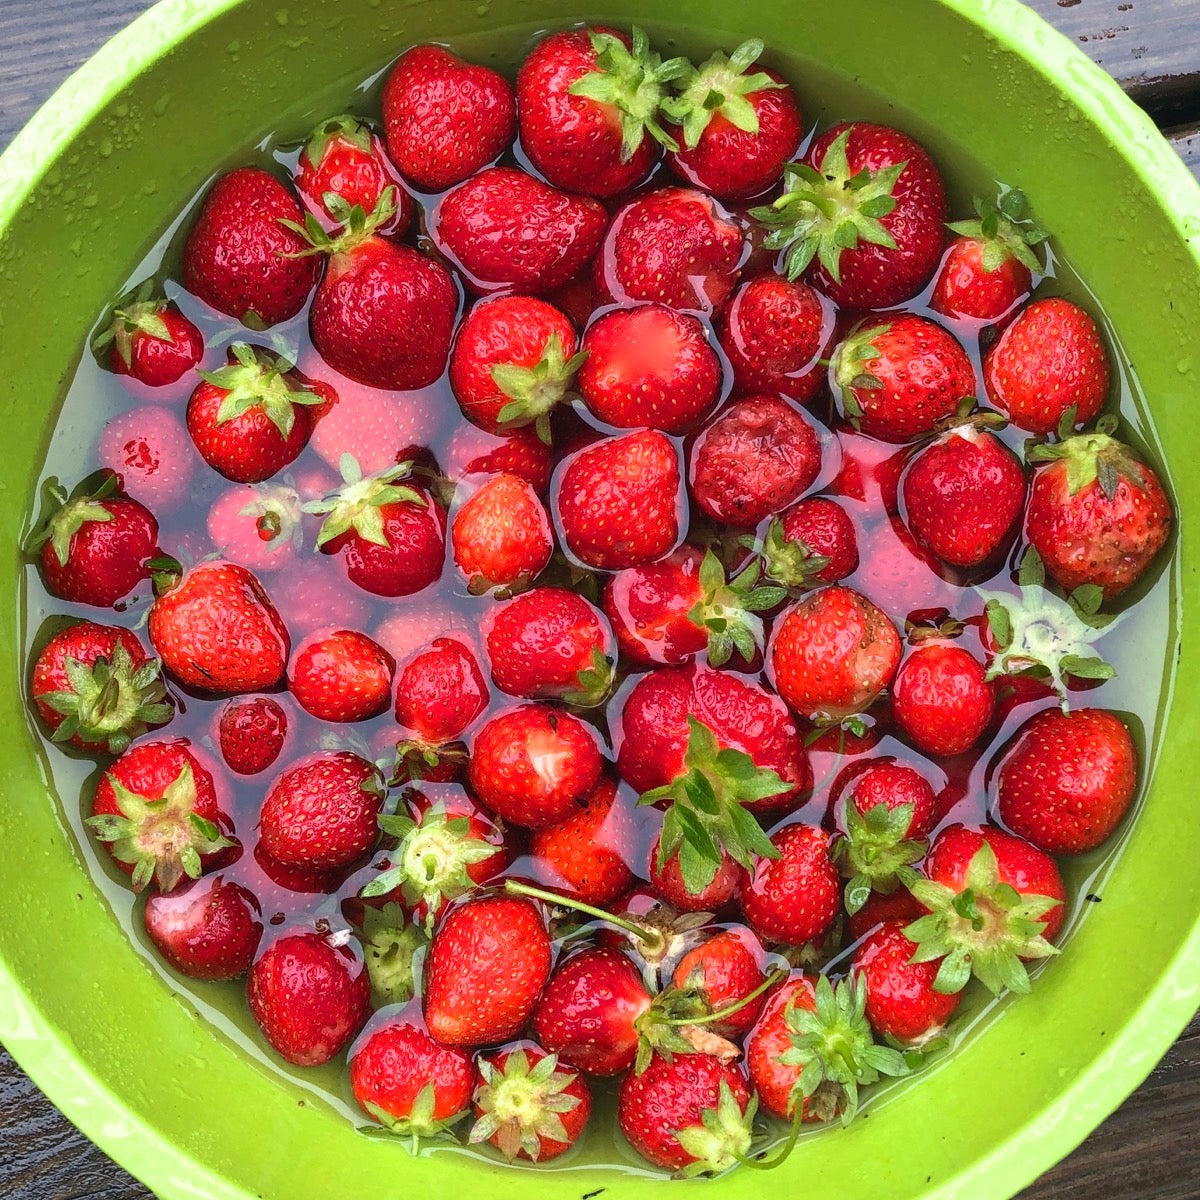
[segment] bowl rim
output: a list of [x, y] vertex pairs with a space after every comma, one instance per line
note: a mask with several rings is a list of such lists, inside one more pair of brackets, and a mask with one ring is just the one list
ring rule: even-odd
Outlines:
[[[988, 1155], [978, 1157], [928, 1192], [927, 1200], [1011, 1196], [1073, 1150], [1136, 1089], [1194, 1015], [1200, 1003], [1200, 916], [1158, 979], [1120, 1031], [1072, 1082]], [[97, 1146], [159, 1195], [172, 1200], [259, 1200], [157, 1131], [93, 1073], [72, 1050], [69, 1034], [56, 1029], [40, 1012], [8, 963], [0, 956], [0, 1039], [17, 1063], [66, 1117]], [[1200, 183], [1146, 115], [1097, 64], [1020, 0], [935, 0], [939, 5], [979, 28], [1050, 81], [1108, 135], [1120, 157], [1157, 202], [1200, 272]], [[0, 156], [0, 238], [4, 235], [66, 146], [110, 104], [126, 85], [192, 34], [245, 0], [160, 0], [100, 48], [53, 93]], [[1021, 1155], [1007, 1153], [1016, 1137], [1021, 1139]]]

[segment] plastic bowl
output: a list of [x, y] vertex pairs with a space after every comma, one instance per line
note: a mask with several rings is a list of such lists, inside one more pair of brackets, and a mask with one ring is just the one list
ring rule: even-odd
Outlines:
[[[170, 218], [229, 154], [419, 40], [467, 37], [504, 59], [535, 29], [581, 19], [642, 23], [690, 51], [765, 34], [780, 65], [800, 80], [810, 58], [878, 95], [874, 115], [885, 119], [890, 96], [931, 132], [970, 147], [997, 179], [1020, 181], [1119, 331], [1161, 435], [1184, 528], [1200, 511], [1200, 473], [1182, 466], [1200, 447], [1194, 408], [1200, 359], [1200, 189], [1148, 121], [1100, 70], [1015, 0], [926, 0], [914, 21], [911, 6], [847, 0], [836, 5], [694, 0], [680, 34], [676, 7], [656, 0], [605, 0], [597, 6], [546, 0], [196, 0], [166, 0], [113, 41], [63, 87], [0, 161], [0, 408], [10, 449], [0, 467], [8, 516], [0, 525], [0, 562], [13, 581], [20, 577], [17, 541], [54, 418], [56, 397], [96, 313]], [[534, 1188], [579, 1196], [601, 1188], [624, 1200], [678, 1186], [581, 1165], [575, 1173], [534, 1176], [443, 1153], [412, 1160], [398, 1144], [366, 1137], [310, 1094], [265, 1071], [170, 989], [130, 943], [84, 870], [82, 854], [50, 794], [42, 754], [24, 711], [19, 600], [13, 587], [3, 597], [0, 645], [9, 685], [0, 689], [0, 720], [13, 734], [0, 776], [0, 1038], [51, 1099], [106, 1151], [165, 1198], [314, 1200], [359, 1195], [389, 1200], [421, 1193], [518, 1199]], [[1030, 997], [1012, 1005], [980, 1036], [853, 1127], [805, 1140], [771, 1186], [789, 1191], [814, 1178], [836, 1179], [842, 1200], [1010, 1196], [1082, 1140], [1146, 1075], [1200, 1003], [1200, 877], [1186, 829], [1194, 802], [1196, 697], [1180, 688], [1159, 724], [1157, 766], [1140, 813], [1098, 905]], [[1200, 632], [1200, 573], [1186, 532], [1175, 578], [1180, 680], [1196, 679]], [[759, 1193], [757, 1173], [740, 1171], [709, 1187], [730, 1200]]]

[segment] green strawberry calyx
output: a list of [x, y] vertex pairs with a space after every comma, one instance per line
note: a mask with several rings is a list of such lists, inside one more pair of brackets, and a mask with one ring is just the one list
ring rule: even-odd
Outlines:
[[676, 1173], [678, 1177], [714, 1176], [723, 1173], [748, 1158], [753, 1139], [753, 1124], [758, 1105], [757, 1095], [752, 1096], [743, 1112], [728, 1083], [723, 1079], [719, 1083], [718, 1106], [702, 1110], [700, 1122], [678, 1131], [675, 1135], [681, 1148], [695, 1160]]
[[727, 581], [725, 568], [711, 547], [706, 552], [698, 573], [701, 596], [687, 614], [687, 619], [699, 628], [706, 630], [708, 637], [707, 653], [710, 666], [719, 667], [727, 663], [735, 650], [747, 664], [762, 650], [764, 642], [764, 625], [757, 613], [772, 608], [787, 598], [786, 588], [778, 586], [759, 586], [763, 567], [756, 559], [731, 580]]
[[715, 115], [719, 115], [739, 130], [752, 134], [759, 133], [759, 117], [754, 107], [746, 97], [765, 90], [783, 89], [787, 86], [765, 72], [746, 73], [764, 51], [764, 42], [757, 38], [746, 40], [728, 56], [718, 50], [699, 69], [687, 63], [687, 68], [673, 83], [679, 95], [663, 99], [661, 108], [671, 121], [682, 126], [684, 146], [693, 150]]
[[578, 1073], [560, 1068], [557, 1054], [547, 1054], [531, 1065], [525, 1049], [519, 1048], [508, 1054], [502, 1069], [485, 1057], [479, 1059], [480, 1085], [472, 1099], [479, 1115], [468, 1136], [468, 1143], [479, 1144], [494, 1138], [502, 1154], [510, 1161], [522, 1153], [535, 1162], [540, 1158], [543, 1142], [567, 1143], [571, 1141], [562, 1118], [581, 1104], [581, 1098], [566, 1091], [579, 1079]]
[[576, 676], [577, 686], [563, 694], [562, 699], [574, 707], [591, 708], [596, 707], [604, 702], [611, 690], [615, 679], [615, 663], [608, 658], [599, 647], [594, 646], [591, 651], [589, 665], [578, 671]]
[[321, 500], [308, 502], [303, 506], [304, 512], [326, 516], [315, 541], [318, 549], [351, 530], [365, 542], [386, 547], [390, 546], [385, 530], [382, 508], [387, 505], [401, 503], [427, 504], [425, 497], [417, 489], [395, 482], [411, 473], [412, 463], [407, 461], [365, 477], [356, 459], [348, 453], [343, 453], [339, 464], [344, 486]]
[[268, 545], [269, 552], [276, 553], [284, 549], [289, 543], [298, 551], [303, 545], [302, 503], [298, 492], [291, 486], [261, 484], [252, 486], [256, 496], [238, 511], [238, 516], [254, 517], [256, 531], [260, 540]]
[[818, 576], [831, 562], [830, 557], [817, 553], [802, 540], [786, 537], [782, 518], [774, 517], [770, 524], [760, 546], [755, 538], [748, 536], [741, 539], [741, 544], [760, 553], [762, 557], [762, 573], [764, 578], [779, 584], [785, 591], [785, 595], [822, 586], [824, 581]]
[[834, 282], [841, 282], [840, 261], [843, 250], [855, 248], [862, 242], [895, 250], [898, 246], [880, 219], [893, 212], [896, 202], [892, 192], [908, 161], [874, 172], [867, 169], [851, 174], [847, 148], [851, 128], [847, 128], [830, 143], [818, 169], [798, 161], [784, 167], [784, 193], [770, 205], [751, 209], [749, 214], [769, 231], [764, 243], [768, 249], [786, 250], [785, 267], [788, 280], [796, 280], [816, 258]]
[[692, 67], [686, 59], [678, 57], [663, 61], [659, 55], [651, 50], [646, 33], [636, 25], [631, 28], [631, 48], [613, 34], [594, 30], [588, 31], [597, 67], [570, 84], [569, 93], [617, 109], [622, 135], [621, 162], [628, 162], [638, 150], [647, 134], [669, 149], [677, 150], [679, 146], [663, 127], [659, 120], [665, 84], [681, 77]]
[[417, 951], [426, 945], [426, 938], [420, 929], [407, 921], [404, 908], [394, 901], [378, 909], [365, 905], [362, 930], [363, 953], [370, 980], [373, 1006], [377, 1009], [390, 1005], [407, 1003], [415, 993], [415, 978], [414, 959]]
[[329, 145], [335, 141], [346, 142], [364, 153], [370, 153], [372, 149], [371, 131], [369, 125], [359, 118], [349, 114], [339, 114], [325, 120], [315, 127], [304, 148], [304, 153], [310, 165], [317, 168], [322, 163]]
[[326, 402], [326, 398], [309, 389], [295, 386], [295, 379], [289, 374], [295, 365], [289, 360], [239, 342], [230, 347], [231, 362], [215, 371], [196, 371], [197, 375], [210, 385], [225, 392], [216, 415], [216, 424], [220, 426], [237, 419], [253, 409], [260, 409], [284, 438], [290, 437], [294, 427], [296, 406], [318, 406]]
[[332, 257], [346, 255], [365, 242], [376, 236], [378, 230], [392, 220], [398, 210], [398, 188], [390, 184], [382, 192], [374, 209], [368, 213], [359, 205], [351, 205], [346, 199], [334, 192], [325, 192], [321, 198], [323, 206], [337, 224], [333, 232], [327, 232], [313, 212], [306, 213], [302, 224], [287, 218], [277, 218], [279, 223], [298, 235], [307, 243], [306, 247], [284, 257], [299, 258], [322, 254]]
[[839, 391], [845, 413], [856, 429], [864, 413], [861, 400], [857, 393], [861, 391], [876, 391], [883, 388], [883, 382], [869, 370], [868, 364], [879, 360], [883, 356], [877, 342], [891, 331], [891, 323], [875, 323], [859, 327], [840, 343], [833, 356], [832, 363], [833, 382]]
[[408, 1115], [399, 1117], [370, 1102], [364, 1105], [365, 1110], [386, 1129], [396, 1136], [407, 1139], [410, 1152], [416, 1155], [423, 1140], [456, 1140], [451, 1127], [466, 1115], [466, 1108], [446, 1118], [436, 1118], [437, 1098], [435, 1083], [431, 1081], [417, 1093]]
[[48, 542], [61, 568], [66, 567], [69, 561], [71, 544], [75, 534], [90, 522], [106, 523], [113, 519], [113, 514], [104, 502], [118, 491], [118, 476], [109, 470], [97, 484], [94, 476], [84, 480], [69, 494], [53, 479], [47, 481], [43, 488], [43, 510], [38, 522], [22, 545], [26, 553], [35, 553]]
[[903, 804], [890, 809], [882, 801], [862, 813], [852, 794], [845, 801], [844, 810], [845, 834], [838, 837], [832, 846], [832, 854], [843, 876], [849, 878], [845, 890], [845, 904], [851, 916], [861, 909], [873, 891], [889, 893], [917, 878], [911, 866], [924, 858], [928, 850], [928, 840], [908, 838], [914, 810], [913, 804]]
[[[1047, 463], [1062, 462], [1065, 466], [1068, 494], [1073, 497], [1095, 482], [1105, 499], [1112, 501], [1123, 479], [1136, 490], [1145, 490], [1145, 468], [1131, 449], [1110, 435], [1115, 425], [1115, 420], [1101, 419], [1095, 432], [1079, 434], [1055, 443], [1035, 443], [1026, 450], [1026, 460], [1031, 463]], [[1073, 408], [1065, 415], [1073, 417]]]
[[174, 345], [174, 338], [161, 314], [168, 306], [167, 300], [157, 293], [154, 279], [148, 279], [135, 291], [119, 302], [112, 312], [110, 323], [92, 341], [93, 352], [99, 353], [111, 345], [115, 347], [127, 369], [132, 365], [133, 342], [136, 335], [140, 334]]
[[185, 762], [177, 778], [166, 787], [161, 797], [152, 799], [133, 793], [109, 772], [107, 779], [116, 797], [120, 815], [104, 814], [88, 818], [86, 823], [109, 848], [116, 861], [132, 866], [132, 887], [141, 892], [152, 880], [161, 892], [171, 892], [185, 877], [195, 879], [201, 875], [203, 858], [235, 844], [222, 835], [216, 825], [195, 812], [197, 794], [192, 766]]
[[394, 756], [390, 764], [385, 761], [379, 764], [386, 774], [389, 786], [396, 786], [433, 777], [440, 768], [451, 766], [456, 768], [465, 766], [468, 756], [467, 748], [460, 742], [434, 744], [414, 739], [404, 739], [397, 743]]
[[505, 431], [532, 424], [539, 439], [548, 446], [551, 442], [550, 415], [556, 407], [571, 397], [571, 386], [575, 375], [588, 357], [589, 351], [581, 351], [566, 359], [560, 334], [556, 330], [550, 336], [537, 363], [530, 367], [506, 363], [493, 364], [490, 372], [493, 383], [508, 400], [497, 414], [498, 425]]
[[1020, 189], [1010, 189], [995, 201], [975, 197], [976, 218], [948, 224], [948, 228], [957, 235], [982, 243], [981, 264], [985, 272], [992, 273], [1014, 258], [1036, 275], [1046, 269], [1032, 248], [1047, 240], [1049, 233], [1035, 224], [1029, 217], [1026, 197]]
[[942, 883], [920, 877], [908, 886], [914, 897], [930, 912], [904, 928], [905, 935], [916, 944], [911, 963], [941, 961], [932, 988], [941, 994], [956, 994], [974, 975], [995, 996], [1007, 988], [1016, 993], [1027, 993], [1032, 989], [1024, 959], [1043, 959], [1060, 952], [1042, 936], [1046, 923], [1044, 916], [1062, 903], [1057, 898], [1021, 893], [1000, 878], [996, 856], [986, 839], [968, 865], [963, 888], [957, 892]]

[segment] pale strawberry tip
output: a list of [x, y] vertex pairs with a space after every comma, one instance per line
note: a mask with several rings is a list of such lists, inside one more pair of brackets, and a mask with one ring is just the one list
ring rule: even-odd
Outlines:
[[912, 820], [915, 806], [909, 802], [890, 809], [882, 801], [862, 813], [851, 797], [845, 804], [844, 817], [847, 832], [834, 840], [831, 853], [843, 876], [848, 878], [844, 894], [845, 905], [850, 915], [857, 913], [875, 890], [888, 894], [899, 886], [911, 884], [917, 878], [911, 866], [924, 858], [928, 850], [928, 840], [906, 838]]
[[556, 1053], [544, 1055], [531, 1066], [524, 1048], [507, 1055], [502, 1068], [483, 1056], [478, 1064], [481, 1081], [473, 1100], [480, 1114], [468, 1135], [468, 1143], [479, 1144], [494, 1139], [503, 1156], [511, 1162], [521, 1155], [536, 1162], [544, 1155], [544, 1142], [567, 1143], [573, 1141], [564, 1124], [563, 1116], [585, 1103], [580, 1096], [568, 1094], [567, 1090], [580, 1080], [578, 1073], [560, 1070]]

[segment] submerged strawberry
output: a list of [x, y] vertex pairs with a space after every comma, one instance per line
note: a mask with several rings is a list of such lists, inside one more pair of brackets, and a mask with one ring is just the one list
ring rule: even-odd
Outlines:
[[217, 724], [216, 741], [226, 765], [237, 774], [246, 776], [258, 774], [273, 765], [282, 751], [288, 732], [288, 715], [278, 702], [266, 695], [230, 699], [221, 709]]
[[113, 371], [151, 389], [165, 389], [176, 383], [198, 365], [204, 354], [204, 338], [191, 320], [181, 313], [175, 304], [155, 294], [153, 280], [147, 280], [141, 287], [118, 302], [112, 313], [110, 324], [91, 342], [96, 353], [107, 352], [107, 361]]
[[98, 442], [97, 455], [102, 467], [115, 473], [118, 490], [154, 512], [161, 514], [178, 507], [191, 497], [190, 486], [198, 463], [183, 423], [173, 412], [157, 403], [117, 415], [107, 422]]
[[530, 484], [515, 475], [501, 474], [490, 479], [464, 503], [455, 516], [452, 526], [451, 537], [454, 560], [472, 596], [495, 590], [525, 587], [538, 576], [550, 560], [554, 543], [548, 515]]
[[240, 977], [249, 970], [263, 933], [262, 915], [259, 901], [241, 885], [219, 875], [192, 884], [168, 895], [154, 894], [148, 897], [143, 914], [146, 931], [158, 951], [171, 966], [188, 977], [202, 980], [223, 981]]
[[210, 508], [206, 524], [210, 540], [221, 557], [235, 561], [255, 572], [271, 571], [294, 566], [303, 538], [301, 498], [294, 488], [284, 485], [265, 484], [232, 488], [222, 493]]

